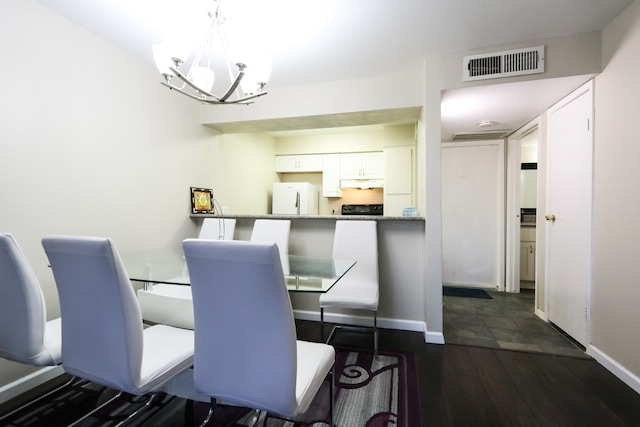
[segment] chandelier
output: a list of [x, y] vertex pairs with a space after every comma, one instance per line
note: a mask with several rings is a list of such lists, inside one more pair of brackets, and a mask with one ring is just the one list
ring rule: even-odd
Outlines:
[[[251, 104], [255, 98], [268, 94], [264, 90], [271, 72], [271, 63], [269, 59], [261, 58], [234, 60], [232, 56], [232, 51], [223, 31], [223, 25], [226, 19], [221, 8], [220, 0], [214, 0], [215, 9], [208, 12], [208, 28], [198, 50], [192, 55], [180, 51], [176, 44], [167, 43], [154, 45], [153, 52], [155, 63], [163, 78], [161, 84], [190, 98], [206, 104]], [[216, 95], [212, 92], [216, 74], [213, 69], [215, 65], [219, 71], [225, 65], [229, 75], [230, 84], [222, 95]], [[192, 57], [191, 61], [187, 62]]]

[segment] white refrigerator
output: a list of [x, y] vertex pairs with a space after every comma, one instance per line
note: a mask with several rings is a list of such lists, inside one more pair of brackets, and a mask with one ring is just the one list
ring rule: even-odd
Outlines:
[[277, 215], [318, 215], [318, 190], [316, 186], [307, 182], [289, 182], [287, 183], [273, 183], [272, 206], [272, 214]]

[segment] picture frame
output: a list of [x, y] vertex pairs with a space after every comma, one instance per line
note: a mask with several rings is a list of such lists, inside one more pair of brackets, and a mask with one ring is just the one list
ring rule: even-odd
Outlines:
[[215, 212], [213, 201], [213, 193], [212, 189], [203, 188], [191, 187], [191, 202], [192, 214], [214, 214]]

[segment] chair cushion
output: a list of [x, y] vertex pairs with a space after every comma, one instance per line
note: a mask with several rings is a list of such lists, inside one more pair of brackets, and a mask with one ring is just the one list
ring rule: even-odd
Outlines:
[[322, 384], [324, 380], [333, 367], [335, 360], [335, 351], [333, 347], [325, 344], [297, 340], [297, 365], [296, 388], [296, 398], [298, 405], [297, 410], [293, 417], [303, 413], [307, 410]]
[[162, 325], [157, 325], [144, 329], [144, 340], [143, 357], [139, 388], [137, 392], [141, 394], [158, 389], [174, 375], [192, 366], [194, 349], [194, 331]]
[[369, 310], [377, 312], [379, 299], [379, 290], [377, 286], [363, 283], [348, 283], [345, 277], [339, 281], [327, 292], [320, 295], [319, 299], [320, 307], [325, 308], [329, 307], [340, 308], [348, 308]]

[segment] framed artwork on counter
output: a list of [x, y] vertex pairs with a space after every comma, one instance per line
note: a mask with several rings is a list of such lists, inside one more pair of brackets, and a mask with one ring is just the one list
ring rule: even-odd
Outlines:
[[201, 188], [191, 187], [191, 200], [192, 214], [211, 214], [215, 213], [213, 201], [213, 194], [212, 189]]

